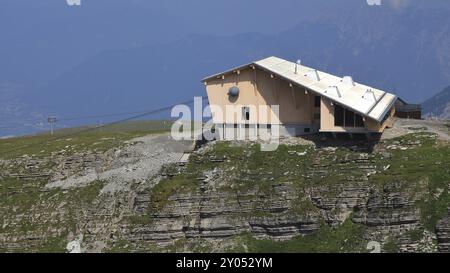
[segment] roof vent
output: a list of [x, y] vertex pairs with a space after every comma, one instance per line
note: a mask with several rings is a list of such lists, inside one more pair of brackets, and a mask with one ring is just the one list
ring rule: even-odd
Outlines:
[[362, 97], [362, 98], [370, 101], [375, 102], [377, 101], [374, 91], [371, 89], [370, 89], [366, 90], [366, 91]]
[[314, 70], [310, 70], [303, 76], [305, 76], [310, 79], [314, 81], [320, 81], [320, 78], [317, 70], [313, 69]]
[[342, 82], [348, 85], [355, 86], [355, 83], [352, 77], [350, 76], [345, 76], [342, 78]]
[[329, 86], [325, 91], [325, 93], [335, 97], [340, 98], [342, 97], [341, 93], [338, 88], [337, 86]]

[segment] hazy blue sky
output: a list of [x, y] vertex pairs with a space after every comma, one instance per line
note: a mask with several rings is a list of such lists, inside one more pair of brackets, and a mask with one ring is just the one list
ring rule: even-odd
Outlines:
[[[284, 0], [280, 1], [266, 0], [169, 0], [158, 1], [138, 0], [81, 0], [81, 6], [68, 6], [65, 0], [0, 0], [0, 57], [4, 65], [9, 65], [8, 69], [0, 69], [0, 81], [23, 81], [35, 84], [41, 84], [53, 77], [100, 52], [110, 49], [121, 49], [171, 41], [196, 33], [203, 33], [219, 35], [230, 35], [249, 32], [274, 33], [288, 29], [301, 22], [321, 19], [334, 14], [338, 20], [341, 13], [347, 11], [368, 8], [367, 0]], [[403, 9], [413, 5], [424, 9], [450, 5], [447, 0], [424, 1], [420, 0], [381, 0], [384, 8]], [[24, 64], [21, 59], [28, 63], [28, 68], [19, 67]], [[40, 65], [46, 65], [45, 69], [38, 69]]]

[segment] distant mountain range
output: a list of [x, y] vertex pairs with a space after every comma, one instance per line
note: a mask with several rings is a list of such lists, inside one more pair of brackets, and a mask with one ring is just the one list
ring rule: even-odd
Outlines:
[[431, 98], [425, 101], [422, 105], [423, 118], [432, 117], [436, 117], [440, 119], [450, 119], [450, 86], [449, 86]]
[[[129, 12], [120, 12], [120, 2], [115, 1], [104, 17], [112, 20], [117, 12], [126, 17], [120, 18], [121, 26], [116, 26], [117, 36], [104, 24], [96, 25], [96, 15], [103, 7], [97, 6], [98, 11], [85, 14], [90, 20], [76, 24], [68, 22], [62, 30], [50, 32], [62, 39], [42, 39], [30, 29], [31, 36], [37, 47], [25, 48], [18, 54], [11, 54], [18, 48], [30, 46], [26, 43], [0, 45], [0, 53], [7, 65], [0, 66], [0, 109], [0, 127], [6, 124], [28, 124], [17, 131], [0, 130], [0, 135], [26, 133], [43, 127], [47, 115], [55, 115], [62, 119], [67, 118], [129, 112], [158, 108], [206, 94], [200, 81], [203, 77], [247, 62], [273, 55], [292, 60], [301, 59], [303, 64], [341, 76], [350, 75], [357, 81], [397, 94], [405, 100], [412, 103], [421, 102], [434, 95], [435, 90], [440, 90], [450, 84], [450, 30], [449, 4], [442, 0], [444, 8], [424, 8], [424, 3], [397, 8], [386, 5], [379, 7], [370, 7], [362, 2], [351, 9], [340, 1], [324, 1], [308, 2], [303, 11], [299, 11], [298, 24], [282, 31], [262, 33], [245, 33], [234, 35], [223, 35], [227, 29], [224, 21], [218, 31], [211, 34], [190, 34], [178, 39], [173, 39], [182, 35], [190, 22], [183, 25], [174, 18], [176, 24], [167, 20], [164, 13], [167, 9], [153, 10], [148, 20], [145, 11], [147, 6], [137, 13], [129, 7]], [[269, 14], [270, 5], [263, 0], [260, 15], [248, 15], [248, 20], [280, 20]], [[76, 119], [60, 122], [58, 126], [72, 126], [89, 123], [107, 122], [113, 119]], [[70, 11], [64, 10], [57, 19], [78, 18]], [[244, 19], [238, 23], [230, 16], [229, 28], [239, 29], [239, 24], [244, 24]], [[199, 27], [215, 20], [211, 14], [201, 22], [195, 22]], [[8, 39], [20, 41], [18, 36], [4, 29]], [[222, 4], [211, 4], [211, 10], [226, 10]], [[48, 28], [54, 27], [53, 21], [42, 20]], [[125, 26], [132, 14], [136, 14], [129, 27]], [[9, 16], [0, 12], [0, 23]], [[167, 118], [167, 113], [148, 118]], [[249, 3], [240, 8], [253, 10]], [[39, 28], [40, 35], [48, 35]], [[30, 12], [29, 16], [41, 16]], [[95, 31], [88, 31], [95, 26]]]
[[255, 60], [273, 55], [292, 60], [301, 59], [304, 64], [342, 76], [351, 75], [358, 81], [382, 89], [396, 93], [408, 102], [421, 102], [433, 95], [433, 90], [438, 90], [450, 83], [450, 17], [445, 13], [438, 11], [423, 13], [400, 12], [391, 10], [362, 9], [360, 13], [354, 14], [350, 13], [341, 15], [344, 19], [328, 18], [315, 22], [303, 23], [278, 34], [266, 35], [249, 33], [226, 37], [211, 35], [193, 35], [175, 42], [159, 45], [139, 47], [130, 49], [106, 51], [69, 70], [39, 90], [34, 97], [30, 97], [35, 105], [47, 105], [48, 98], [57, 103], [45, 108], [58, 115], [84, 115], [88, 114], [129, 111], [135, 109], [149, 109], [179, 101], [183, 101], [195, 95], [204, 95], [204, 89], [200, 82], [204, 76]]

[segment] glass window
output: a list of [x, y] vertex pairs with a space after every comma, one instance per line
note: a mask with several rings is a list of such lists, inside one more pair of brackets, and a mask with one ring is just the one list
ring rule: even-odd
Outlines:
[[320, 107], [321, 103], [321, 97], [319, 96], [315, 96], [315, 102], [314, 103], [316, 108]]
[[347, 127], [355, 127], [355, 114], [354, 112], [347, 109], [345, 109], [345, 122], [344, 126]]
[[362, 116], [358, 114], [357, 114], [353, 111], [349, 110], [337, 105], [335, 105], [334, 108], [335, 126], [350, 127], [364, 127], [364, 121]]
[[334, 110], [335, 126], [344, 126], [344, 109], [340, 106], [335, 104], [334, 106]]

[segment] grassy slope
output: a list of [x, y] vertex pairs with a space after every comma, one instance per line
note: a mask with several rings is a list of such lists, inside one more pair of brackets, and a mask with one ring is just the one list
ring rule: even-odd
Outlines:
[[43, 157], [51, 155], [54, 152], [65, 150], [69, 154], [75, 152], [92, 150], [101, 152], [117, 146], [127, 140], [150, 133], [157, 133], [166, 132], [170, 130], [171, 123], [162, 121], [136, 121], [99, 128], [80, 127], [80, 128], [63, 129], [56, 131], [54, 135], [46, 133], [36, 135], [5, 139], [0, 140], [0, 159], [7, 159], [16, 158], [25, 155], [36, 157]]

